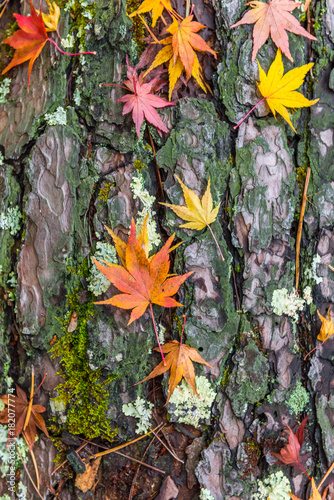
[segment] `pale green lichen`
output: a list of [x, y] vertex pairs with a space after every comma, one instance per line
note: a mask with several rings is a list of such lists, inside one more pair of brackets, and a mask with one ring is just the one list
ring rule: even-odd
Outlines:
[[274, 291], [272, 298], [271, 305], [273, 308], [273, 313], [279, 316], [285, 314], [293, 318], [296, 323], [298, 320], [298, 312], [304, 309], [305, 304], [305, 300], [297, 295], [296, 291], [294, 288], [290, 294], [286, 288], [282, 288]]
[[307, 305], [308, 305], [312, 304], [313, 300], [312, 295], [312, 290], [310, 286], [306, 286], [303, 291], [303, 297]]
[[260, 479], [258, 482], [258, 492], [252, 495], [252, 500], [290, 500], [290, 495], [291, 487], [288, 478], [284, 475], [282, 471], [277, 472], [272, 474], [262, 482]]
[[[106, 292], [110, 285], [110, 281], [98, 270], [93, 261], [92, 262], [92, 266], [90, 269], [90, 274], [88, 278], [88, 289], [96, 296], [100, 295]], [[114, 247], [108, 243], [101, 242], [97, 242], [94, 257], [97, 260], [103, 265], [107, 265], [103, 261], [113, 264], [117, 264], [117, 260], [116, 251]]]
[[310, 279], [314, 281], [316, 283], [314, 284], [319, 284], [323, 281], [323, 277], [318, 276], [317, 269], [317, 265], [321, 263], [321, 258], [318, 254], [314, 256], [311, 266], [311, 268], [307, 268], [305, 271], [305, 277]]
[[130, 186], [131, 190], [132, 190], [134, 199], [138, 198], [141, 202], [143, 207], [141, 211], [137, 215], [137, 219], [136, 223], [137, 231], [140, 232], [143, 222], [147, 215], [149, 215], [147, 226], [148, 235], [149, 243], [149, 251], [151, 251], [154, 247], [159, 245], [161, 241], [161, 236], [157, 232], [157, 227], [155, 219], [155, 212], [152, 208], [156, 200], [154, 196], [151, 196], [145, 187], [144, 179], [141, 173], [136, 171], [133, 176]]
[[154, 405], [151, 403], [139, 397], [138, 396], [134, 403], [125, 404], [122, 406], [122, 410], [125, 415], [133, 417], [139, 420], [137, 423], [136, 432], [138, 434], [143, 434], [147, 433], [151, 423], [151, 417], [152, 409]]
[[[8, 438], [8, 425], [1, 425], [0, 428], [0, 473], [2, 477], [5, 477], [8, 473], [10, 469], [10, 460], [11, 458], [10, 453], [10, 449], [6, 446]], [[23, 461], [26, 463], [28, 459], [28, 453], [29, 449], [22, 437], [15, 438], [15, 442], [21, 454]], [[21, 460], [17, 452], [15, 452], [15, 471], [21, 466]]]
[[0, 497], [0, 500], [11, 500], [10, 496], [8, 494], [4, 494], [4, 495]]
[[207, 488], [202, 488], [200, 494], [199, 500], [214, 500], [214, 498], [211, 494], [210, 490], [206, 489]]
[[303, 412], [306, 407], [309, 403], [310, 395], [302, 385], [300, 381], [297, 381], [296, 385], [289, 398], [286, 403], [289, 408], [290, 408], [289, 413], [298, 415], [299, 413]]
[[21, 214], [19, 209], [16, 205], [15, 207], [9, 207], [6, 212], [7, 213], [1, 214], [0, 215], [0, 229], [5, 230], [9, 229], [11, 235], [14, 236], [17, 234], [20, 229], [20, 222], [22, 218], [22, 214]]
[[16, 498], [20, 500], [26, 500], [27, 496], [27, 486], [26, 486], [20, 481], [18, 484], [16, 495]]
[[211, 407], [216, 396], [216, 394], [209, 381], [203, 376], [195, 376], [196, 386], [199, 398], [184, 380], [184, 378], [174, 391], [169, 401], [168, 406], [170, 410], [177, 418], [178, 422], [195, 426], [193, 427], [198, 427], [199, 421], [209, 419], [211, 415]]
[[72, 48], [74, 45], [74, 36], [72, 34], [68, 34], [68, 36], [67, 37], [62, 39], [61, 44], [65, 49]]
[[48, 125], [52, 126], [55, 125], [66, 125], [67, 123], [67, 118], [66, 111], [63, 107], [59, 106], [55, 112], [45, 114], [44, 118]]
[[165, 336], [166, 328], [164, 326], [160, 324], [158, 330], [158, 337], [161, 344], [164, 344], [165, 342]]
[[7, 78], [6, 78], [0, 82], [0, 104], [4, 104], [7, 100], [6, 97], [7, 95], [10, 91], [10, 87], [11, 79]]
[[4, 157], [2, 153], [1, 152], [0, 150], [0, 165], [1, 167], [4, 163]]

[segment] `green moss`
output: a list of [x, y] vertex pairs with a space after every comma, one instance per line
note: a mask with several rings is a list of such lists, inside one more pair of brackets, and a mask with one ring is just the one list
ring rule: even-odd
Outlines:
[[95, 14], [95, 2], [91, 2], [78, 0], [56, 0], [59, 7], [65, 9], [71, 13], [72, 22], [70, 28], [70, 34], [75, 33], [80, 45], [84, 47], [87, 29], [87, 26], [90, 20], [94, 18]]
[[106, 182], [101, 187], [99, 191], [98, 197], [98, 201], [102, 201], [106, 203], [108, 199], [109, 194], [111, 187], [115, 184], [111, 182]]
[[[67, 418], [63, 428], [74, 434], [82, 434], [89, 439], [101, 436], [106, 439], [113, 440], [117, 433], [117, 429], [112, 429], [105, 416], [105, 412], [108, 407], [108, 394], [106, 386], [117, 377], [113, 375], [103, 378], [101, 369], [91, 370], [86, 355], [88, 340], [87, 323], [94, 318], [95, 312], [93, 303], [89, 302], [81, 305], [78, 301], [78, 293], [83, 286], [80, 285], [67, 296], [67, 300], [69, 311], [63, 320], [59, 320], [64, 334], [51, 348], [52, 357], [61, 357], [60, 361], [61, 369], [60, 373], [64, 379], [63, 383], [57, 386], [58, 397], [54, 400], [63, 402], [66, 408]], [[77, 328], [72, 332], [68, 332], [67, 327], [74, 311], [78, 314], [78, 321]], [[81, 270], [81, 274], [87, 274], [87, 262]]]
[[147, 170], [148, 166], [140, 159], [135, 159], [133, 166], [135, 170], [137, 170], [140, 174], [142, 170], [144, 168], [146, 168]]
[[[145, 36], [145, 30], [144, 25], [139, 16], [135, 16], [132, 20], [133, 24], [133, 34], [134, 32], [133, 38], [137, 46], [138, 50], [139, 57], [145, 49], [146, 43], [142, 40]], [[141, 0], [127, 0], [127, 6], [126, 10], [128, 15], [136, 11], [142, 2]]]

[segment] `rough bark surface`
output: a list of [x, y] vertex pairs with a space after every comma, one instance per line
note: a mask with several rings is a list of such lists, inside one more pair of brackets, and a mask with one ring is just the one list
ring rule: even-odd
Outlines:
[[[258, 100], [255, 82], [259, 76], [257, 62], [251, 63], [251, 26], [229, 30], [244, 12], [244, 0], [194, 0], [197, 19], [208, 26], [202, 36], [213, 41], [219, 54], [215, 71], [206, 61], [203, 68], [214, 89], [210, 98], [192, 84], [179, 88], [181, 97], [176, 106], [160, 112], [171, 133], [155, 140], [166, 202], [180, 204], [183, 195], [174, 173], [201, 197], [210, 176], [214, 203], [223, 202], [218, 217], [212, 226], [226, 260], [222, 262], [209, 232], [183, 230], [175, 214], [157, 204], [153, 207], [161, 239], [175, 232], [177, 240], [184, 242], [173, 255], [173, 273], [195, 272], [181, 288], [177, 299], [186, 307], [173, 311], [155, 307], [156, 321], [165, 327], [165, 339], [178, 339], [183, 314], [187, 315], [185, 338], [214, 368], [196, 366], [197, 374], [206, 374], [217, 394], [209, 420], [198, 429], [179, 423], [167, 425], [164, 435], [183, 463], [175, 459], [155, 440], [142, 461], [167, 472], [165, 476], [142, 465], [136, 478], [137, 463], [115, 454], [103, 457], [92, 488], [86, 494], [75, 487], [75, 474], [80, 472], [81, 462], [72, 451], [82, 446], [79, 436], [108, 447], [135, 438], [136, 420], [123, 414], [122, 406], [140, 397], [155, 402], [154, 423], [166, 417], [160, 383], [134, 385], [148, 375], [159, 358], [152, 350], [156, 343], [149, 313], [128, 327], [129, 313], [111, 306], [92, 305], [94, 301], [108, 298], [116, 292], [112, 287], [95, 297], [88, 287], [97, 241], [109, 241], [103, 226], [107, 225], [125, 240], [131, 220], [143, 207], [130, 188], [138, 160], [149, 165], [141, 169], [147, 191], [161, 201], [152, 158], [136, 135], [129, 116], [122, 116], [122, 105], [116, 101], [124, 91], [113, 87], [99, 88], [99, 82], [120, 82], [125, 73], [125, 55], [129, 53], [135, 62], [132, 22], [126, 17], [126, 0], [73, 1], [79, 19], [88, 7], [93, 14], [86, 27], [85, 48], [98, 54], [74, 60], [58, 54], [49, 43], [33, 66], [29, 93], [26, 89], [27, 64], [19, 66], [10, 71], [11, 85], [5, 104], [0, 104], [0, 213], [6, 216], [13, 207], [20, 207], [20, 228], [16, 233], [0, 226], [0, 364], [0, 394], [6, 393], [14, 381], [29, 392], [32, 364], [39, 384], [45, 372], [49, 373], [35, 401], [47, 407], [45, 417], [54, 441], [41, 437], [34, 448], [41, 479], [42, 497], [68, 499], [150, 499], [199, 499], [200, 488], [208, 488], [214, 500], [251, 500], [258, 481], [281, 469], [289, 479], [294, 493], [305, 500], [311, 495], [308, 479], [301, 469], [278, 465], [269, 451], [277, 452], [285, 443], [282, 432], [286, 423], [293, 428], [308, 413], [309, 419], [301, 454], [306, 455], [306, 469], [318, 481], [334, 460], [334, 340], [330, 340], [304, 361], [305, 354], [315, 346], [320, 324], [316, 309], [323, 315], [334, 302], [334, 273], [327, 265], [334, 265], [334, 68], [334, 7], [331, 0], [316, 0], [311, 3], [318, 42], [311, 44], [306, 39], [289, 34], [291, 52], [297, 66], [314, 61], [312, 86], [306, 82], [302, 90], [311, 98], [319, 97], [318, 105], [295, 112], [297, 136], [282, 119], [274, 119], [264, 104], [234, 132], [233, 127]], [[301, 248], [301, 292], [310, 285], [314, 304], [304, 308], [297, 323], [288, 314], [274, 315], [273, 291], [284, 288], [291, 292], [295, 282], [296, 235], [303, 187], [308, 165], [312, 170]], [[29, 13], [29, 3], [16, 0], [9, 7], [1, 20], [1, 30], [8, 30], [13, 23], [12, 12]], [[277, 50], [269, 40], [257, 55], [262, 67], [268, 69]], [[66, 124], [48, 125], [46, 115], [61, 106], [66, 109]], [[149, 443], [148, 439], [122, 451], [140, 461]], [[68, 11], [62, 11], [60, 30], [65, 38], [75, 23]], [[23, 469], [19, 472], [29, 500], [39, 498]], [[78, 328], [70, 334], [66, 329], [74, 311], [78, 314]], [[69, 460], [63, 469], [51, 476], [57, 453], [58, 461]], [[7, 493], [6, 481], [0, 482], [0, 495]], [[100, 451], [92, 444], [85, 456]], [[311, 265], [317, 253], [316, 278]], [[294, 65], [285, 59], [285, 71]], [[27, 469], [35, 476], [30, 459]], [[181, 15], [184, 2], [177, 2]]]

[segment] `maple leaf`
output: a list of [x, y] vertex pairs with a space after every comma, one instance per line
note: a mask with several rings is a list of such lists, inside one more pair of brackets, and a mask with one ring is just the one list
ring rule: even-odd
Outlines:
[[302, 4], [289, 0], [269, 0], [269, 4], [259, 1], [251, 1], [246, 4], [250, 6], [251, 10], [246, 13], [240, 21], [230, 27], [233, 28], [245, 24], [255, 24], [253, 32], [253, 38], [254, 42], [252, 56], [252, 61], [254, 61], [258, 51], [266, 41], [270, 35], [275, 44], [287, 57], [291, 61], [293, 61], [289, 48], [289, 43], [287, 31], [291, 32], [297, 35], [301, 35], [311, 40], [318, 40], [302, 27], [297, 19], [290, 13]]
[[42, 16], [38, 16], [35, 9], [30, 0], [31, 16], [23, 16], [19, 14], [14, 14], [19, 26], [21, 29], [17, 31], [11, 36], [6, 39], [1, 43], [8, 44], [16, 50], [13, 58], [9, 65], [2, 71], [2, 75], [8, 72], [11, 68], [29, 60], [28, 81], [28, 90], [30, 83], [30, 78], [33, 65], [43, 48], [48, 39]]
[[[140, 382], [138, 384], [146, 381], [163, 374], [167, 371], [170, 370], [167, 404], [175, 389], [183, 377], [188, 384], [197, 396], [199, 397], [196, 387], [193, 361], [199, 363], [204, 364], [212, 368], [214, 368], [201, 357], [197, 350], [185, 344], [182, 344], [182, 335], [181, 338], [181, 343], [175, 340], [167, 343], [162, 346], [162, 351], [166, 354], [166, 366], [162, 362], [144, 379]], [[159, 350], [156, 347], [155, 350]]]
[[[322, 500], [322, 498], [320, 494], [315, 485], [315, 483], [314, 478], [311, 479], [312, 485], [312, 496], [308, 499], [311, 500]], [[292, 500], [302, 500], [300, 499], [290, 492], [290, 496]]]
[[317, 338], [323, 342], [324, 342], [330, 338], [334, 333], [334, 324], [332, 319], [330, 315], [330, 306], [327, 313], [328, 317], [328, 320], [320, 314], [318, 310], [317, 311], [317, 312], [322, 324], [321, 325], [320, 332]]
[[220, 206], [220, 202], [213, 210], [213, 204], [210, 186], [210, 179], [209, 179], [206, 191], [201, 200], [199, 198], [196, 194], [181, 181], [177, 175], [174, 176], [180, 184], [185, 198], [186, 206], [182, 206], [165, 203], [159, 203], [170, 208], [181, 218], [190, 222], [188, 222], [179, 226], [182, 228], [201, 230], [208, 227], [218, 248], [220, 254], [223, 261], [224, 259], [221, 250], [212, 230], [210, 224], [216, 220]]
[[315, 350], [321, 346], [325, 342], [334, 334], [334, 324], [332, 319], [330, 315], [330, 306], [327, 313], [328, 317], [328, 320], [320, 314], [320, 313], [317, 309], [317, 312], [322, 324], [321, 325], [320, 332], [317, 338], [317, 339], [323, 341], [319, 345], [314, 348], [308, 353], [305, 355], [304, 360]]
[[279, 453], [271, 452], [271, 454], [281, 461], [285, 465], [291, 465], [295, 466], [297, 465], [302, 468], [303, 472], [311, 479], [306, 472], [303, 467], [300, 463], [299, 458], [299, 454], [301, 447], [303, 443], [303, 437], [304, 427], [308, 419], [308, 415], [301, 423], [295, 435], [292, 430], [288, 425], [289, 433], [288, 444], [281, 449]]
[[215, 59], [217, 58], [215, 51], [211, 49], [203, 39], [196, 33], [207, 26], [193, 20], [193, 15], [190, 15], [180, 22], [173, 18], [173, 24], [166, 30], [172, 34], [172, 42], [174, 66], [178, 57], [179, 57], [185, 69], [187, 82], [191, 77], [194, 65], [195, 55], [194, 50], [205, 52], [208, 52], [214, 55]]
[[177, 80], [185, 70], [187, 82], [192, 75], [203, 90], [207, 92], [203, 76], [203, 72], [197, 57], [195, 50], [212, 53], [216, 59], [216, 54], [197, 33], [201, 29], [207, 27], [197, 22], [193, 21], [193, 14], [179, 22], [173, 16], [173, 24], [167, 29], [172, 35], [158, 42], [164, 45], [164, 46], [157, 55], [150, 67], [146, 72], [144, 76], [158, 66], [165, 63], [169, 63], [168, 71], [169, 73], [169, 99], [171, 99], [171, 95]]
[[259, 74], [260, 82], [257, 82], [258, 88], [263, 97], [234, 128], [235, 130], [261, 102], [266, 101], [274, 116], [278, 113], [285, 119], [296, 133], [297, 133], [291, 121], [287, 108], [296, 108], [309, 107], [318, 102], [319, 99], [309, 100], [302, 94], [295, 91], [303, 84], [305, 76], [314, 63], [310, 63], [294, 69], [283, 75], [284, 71], [281, 52], [282, 51], [278, 50], [274, 61], [270, 67], [267, 75], [258, 62], [259, 68]]
[[124, 309], [132, 309], [132, 311], [128, 325], [143, 315], [149, 305], [157, 339], [160, 346], [153, 314], [152, 303], [168, 308], [182, 305], [173, 298], [181, 285], [193, 272], [189, 272], [184, 275], [169, 277], [170, 260], [169, 255], [175, 234], [171, 236], [159, 252], [149, 257], [148, 252], [147, 216], [137, 240], [135, 223], [132, 218], [130, 233], [127, 244], [123, 243], [116, 237], [116, 249], [121, 259], [123, 266], [114, 264], [102, 265], [95, 259], [93, 259], [98, 270], [103, 273], [110, 282], [122, 292], [104, 301], [94, 302], [98, 304], [109, 304]]
[[[15, 49], [14, 57], [7, 67], [2, 71], [2, 75], [6, 73], [12, 68], [29, 60], [28, 77], [28, 88], [29, 90], [31, 72], [35, 61], [41, 52], [47, 41], [51, 42], [56, 47], [58, 51], [64, 54], [73, 56], [78, 55], [91, 54], [96, 55], [96, 52], [70, 53], [65, 52], [60, 49], [54, 40], [48, 38], [42, 15], [38, 15], [33, 5], [31, 0], [30, 1], [31, 16], [23, 16], [19, 14], [14, 14], [20, 28], [12, 35], [1, 42], [7, 44]], [[54, 24], [57, 10], [54, 6], [54, 14], [52, 24]]]
[[168, 133], [169, 131], [162, 121], [156, 109], [165, 107], [175, 105], [175, 102], [169, 102], [153, 94], [154, 87], [159, 80], [159, 78], [155, 78], [148, 83], [143, 83], [143, 78], [142, 74], [138, 77], [137, 73], [133, 67], [129, 65], [128, 58], [127, 59], [127, 74], [128, 80], [124, 81], [125, 88], [117, 84], [100, 84], [100, 86], [108, 86], [108, 85], [121, 87], [131, 91], [133, 94], [127, 94], [116, 101], [125, 103], [122, 114], [124, 115], [132, 112], [132, 118], [135, 124], [137, 136], [140, 137], [140, 129], [143, 122], [144, 118], [156, 128], [161, 137], [161, 131]]
[[132, 13], [127, 17], [131, 18], [138, 14], [146, 13], [147, 12], [152, 11], [152, 28], [156, 25], [157, 20], [162, 14], [165, 7], [169, 12], [173, 10], [171, 5], [170, 0], [164, 0], [163, 3], [157, 0], [144, 0], [142, 4], [138, 7], [139, 8]]
[[49, 14], [42, 13], [38, 10], [37, 13], [42, 15], [42, 18], [44, 22], [45, 26], [47, 32], [56, 31], [57, 31], [59, 21], [60, 13], [60, 9], [56, 2], [50, 2], [50, 0], [46, 0], [47, 4], [49, 8]]
[[[15, 426], [14, 437], [18, 436], [23, 431], [29, 406], [29, 402], [25, 393], [17, 384], [16, 386], [17, 396], [13, 395], [2, 395], [0, 398], [6, 407], [0, 414], [0, 423], [6, 424], [10, 421], [12, 421], [12, 416], [11, 414], [15, 412]], [[37, 431], [36, 426], [45, 433], [48, 438], [49, 436], [48, 431], [47, 431], [44, 420], [40, 414], [46, 411], [45, 407], [38, 405], [32, 405], [29, 420], [24, 431], [30, 451], [33, 447]], [[15, 411], [13, 408], [15, 404]]]

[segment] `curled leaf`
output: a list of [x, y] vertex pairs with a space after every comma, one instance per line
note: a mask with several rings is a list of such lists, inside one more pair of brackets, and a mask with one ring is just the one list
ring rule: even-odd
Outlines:
[[331, 337], [334, 333], [334, 324], [332, 319], [330, 315], [330, 306], [327, 312], [328, 318], [328, 320], [320, 314], [318, 310], [317, 311], [317, 312], [322, 324], [321, 325], [320, 332], [317, 338], [323, 342], [324, 342]]

